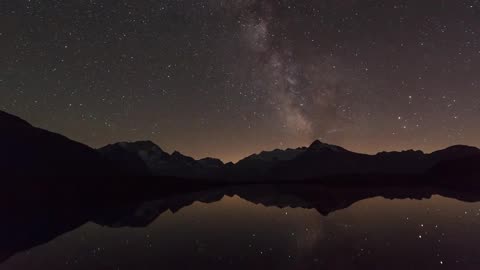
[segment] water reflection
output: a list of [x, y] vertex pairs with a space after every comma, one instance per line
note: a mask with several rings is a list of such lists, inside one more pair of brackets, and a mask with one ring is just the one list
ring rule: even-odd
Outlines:
[[313, 186], [246, 186], [210, 189], [171, 194], [146, 202], [114, 202], [104, 205], [26, 205], [1, 209], [9, 220], [2, 221], [0, 246], [2, 259], [0, 269], [216, 269], [222, 268], [237, 269], [381, 269], [477, 269], [480, 264], [480, 203], [476, 202], [474, 192], [445, 190], [388, 188], [368, 189], [354, 188], [342, 189]]

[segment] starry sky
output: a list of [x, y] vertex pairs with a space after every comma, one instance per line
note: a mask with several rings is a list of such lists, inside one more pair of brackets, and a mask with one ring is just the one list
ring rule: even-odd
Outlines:
[[257, 151], [307, 145], [315, 139], [342, 146], [354, 151], [372, 153], [383, 150], [419, 149], [429, 151], [454, 144], [480, 145], [480, 0], [343, 0], [135, 0], [89, 0], [79, 1], [5, 0], [0, 2], [0, 109], [17, 115], [37, 126], [57, 132], [94, 147], [120, 141], [152, 140], [167, 151], [177, 150], [197, 158], [212, 156], [232, 162]]

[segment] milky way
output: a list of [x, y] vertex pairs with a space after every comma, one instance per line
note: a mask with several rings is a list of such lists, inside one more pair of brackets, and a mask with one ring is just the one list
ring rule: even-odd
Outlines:
[[480, 69], [480, 2], [476, 0], [464, 1], [414, 0], [392, 1], [312, 1], [202, 0], [150, 1], [21, 1], [5, 0], [0, 5], [0, 109], [16, 114], [38, 126], [55, 131], [95, 147], [117, 141], [152, 140], [168, 151], [176, 149], [195, 157], [214, 156], [227, 160], [235, 160], [259, 150], [302, 146], [319, 139], [361, 152], [415, 148], [429, 151], [452, 144], [480, 145], [480, 83], [478, 73]]

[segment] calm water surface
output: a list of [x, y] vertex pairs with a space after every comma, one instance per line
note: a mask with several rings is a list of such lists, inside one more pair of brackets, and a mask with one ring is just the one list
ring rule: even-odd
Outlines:
[[[324, 216], [315, 209], [266, 206], [235, 197], [224, 196], [221, 200], [210, 203], [195, 202], [174, 212], [166, 210], [145, 227], [126, 227], [121, 224], [104, 226], [89, 222], [48, 242], [13, 255], [0, 264], [0, 269], [203, 269], [408, 269], [480, 269], [480, 203], [468, 203], [438, 196], [422, 200], [400, 199], [390, 200], [379, 197], [361, 200], [346, 208], [338, 210]], [[135, 215], [143, 215], [140, 210]]]

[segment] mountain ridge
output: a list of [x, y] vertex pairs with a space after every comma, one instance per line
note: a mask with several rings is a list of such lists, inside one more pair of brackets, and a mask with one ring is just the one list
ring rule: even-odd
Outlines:
[[[4, 149], [0, 157], [0, 168], [9, 174], [22, 176], [37, 175], [69, 176], [79, 174], [96, 176], [107, 175], [127, 175], [176, 177], [188, 179], [207, 179], [230, 182], [237, 181], [261, 182], [268, 181], [299, 181], [329, 177], [354, 175], [397, 174], [424, 174], [432, 170], [437, 174], [442, 171], [446, 174], [462, 173], [462, 169], [472, 173], [476, 167], [476, 159], [471, 157], [480, 156], [480, 148], [464, 145], [455, 145], [429, 153], [416, 150], [381, 152], [374, 154], [356, 153], [342, 147], [325, 143], [316, 140], [307, 147], [276, 149], [253, 154], [235, 163], [225, 163], [215, 158], [205, 158], [197, 160], [176, 151], [169, 154], [152, 141], [120, 142], [111, 144], [95, 149], [58, 134], [35, 127], [24, 120], [0, 110], [0, 125], [2, 129], [0, 136], [0, 146]], [[463, 160], [472, 165], [465, 167], [457, 160]], [[449, 171], [450, 166], [454, 172]], [[442, 164], [441, 170], [438, 164]]]

